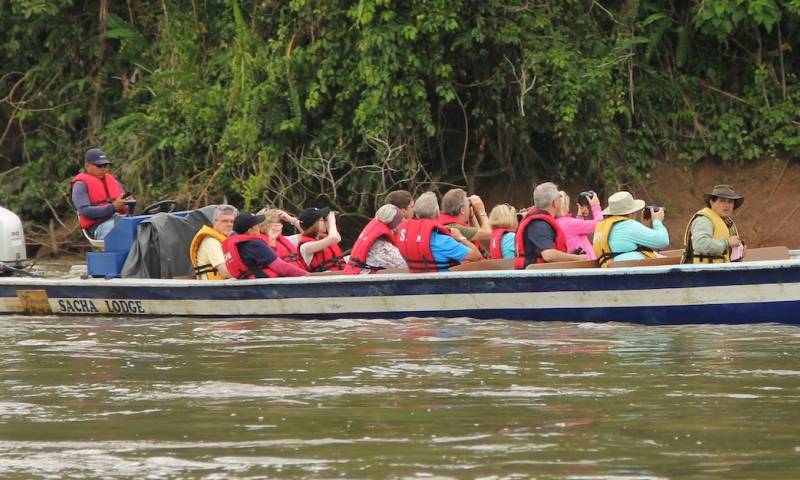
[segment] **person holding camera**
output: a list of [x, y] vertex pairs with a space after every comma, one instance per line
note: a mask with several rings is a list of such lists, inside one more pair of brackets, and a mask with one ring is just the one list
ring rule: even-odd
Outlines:
[[84, 172], [78, 174], [71, 181], [71, 200], [78, 213], [81, 228], [91, 237], [97, 240], [103, 240], [113, 229], [115, 216], [128, 214], [135, 202], [131, 194], [125, 191], [119, 181], [109, 172], [111, 164], [104, 152], [97, 147], [86, 151], [84, 158]]
[[737, 226], [730, 217], [734, 210], [740, 207], [744, 200], [742, 196], [736, 194], [733, 187], [729, 185], [716, 185], [710, 193], [703, 195], [706, 207], [696, 212], [687, 226], [684, 238], [685, 248], [682, 263], [725, 263], [735, 261], [740, 261], [744, 254], [744, 243], [740, 240]]
[[301, 235], [298, 240], [298, 247], [299, 257], [298, 262], [300, 266], [310, 272], [322, 272], [332, 270], [343, 270], [345, 263], [342, 252], [339, 246], [341, 239], [336, 223], [336, 213], [327, 208], [310, 208], [305, 210], [298, 216], [299, 224], [302, 229]]
[[[589, 237], [593, 235], [598, 222], [604, 220], [598, 196], [593, 191], [581, 192], [578, 197], [578, 214], [574, 217], [569, 213], [570, 203], [570, 196], [563, 191], [559, 191], [561, 198], [561, 211], [556, 219], [565, 234], [568, 252], [576, 254], [586, 254], [588, 260], [597, 259]], [[588, 218], [591, 211], [591, 219]]]
[[657, 257], [655, 250], [664, 248], [669, 245], [669, 234], [663, 223], [664, 215], [664, 209], [659, 207], [649, 207], [652, 219], [652, 229], [633, 218], [645, 209], [645, 201], [634, 198], [628, 191], [620, 191], [608, 198], [608, 207], [601, 212], [607, 217], [597, 224], [593, 239], [594, 252], [601, 267], [607, 267], [615, 261], [634, 260]]

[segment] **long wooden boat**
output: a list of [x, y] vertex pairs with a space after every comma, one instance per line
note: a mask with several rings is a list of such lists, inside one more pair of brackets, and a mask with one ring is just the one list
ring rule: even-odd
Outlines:
[[787, 252], [787, 256], [785, 260], [760, 260], [720, 265], [676, 265], [674, 260], [648, 266], [623, 265], [619, 268], [567, 268], [556, 266], [526, 270], [479, 270], [473, 266], [454, 272], [430, 274], [408, 274], [394, 273], [360, 276], [326, 275], [297, 278], [208, 282], [189, 280], [0, 278], [0, 314], [51, 314], [107, 317], [124, 316], [276, 317], [305, 319], [437, 317], [460, 317], [540, 321], [608, 322], [617, 321], [655, 325], [709, 323], [733, 324], [767, 322], [800, 324], [800, 251]]

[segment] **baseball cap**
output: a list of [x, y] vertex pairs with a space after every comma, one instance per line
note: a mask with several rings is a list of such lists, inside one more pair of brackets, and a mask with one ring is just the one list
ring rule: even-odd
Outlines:
[[251, 228], [262, 223], [265, 219], [265, 215], [256, 215], [249, 212], [244, 212], [237, 215], [234, 220], [234, 224], [233, 229], [236, 233], [241, 234], [245, 233]]
[[317, 221], [321, 218], [326, 218], [330, 212], [330, 208], [317, 208], [309, 208], [300, 213], [297, 218], [304, 230], [310, 227]]
[[89, 149], [85, 154], [85, 162], [98, 166], [102, 165], [111, 164], [106, 155], [101, 149], [97, 148]]

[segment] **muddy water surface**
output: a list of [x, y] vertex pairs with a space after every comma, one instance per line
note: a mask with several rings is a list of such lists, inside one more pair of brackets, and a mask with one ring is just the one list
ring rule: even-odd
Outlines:
[[257, 320], [218, 322], [193, 319], [91, 319], [48, 317], [4, 317], [0, 319], [0, 476], [7, 478], [562, 478], [574, 479], [747, 478], [800, 478], [800, 329], [781, 325], [648, 327], [619, 324], [545, 324], [497, 321], [410, 319], [399, 321], [303, 321]]

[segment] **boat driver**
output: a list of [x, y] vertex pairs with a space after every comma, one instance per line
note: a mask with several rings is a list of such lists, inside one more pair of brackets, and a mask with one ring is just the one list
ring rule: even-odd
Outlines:
[[81, 228], [91, 237], [98, 240], [103, 240], [114, 227], [114, 216], [129, 214], [129, 207], [125, 204], [134, 200], [131, 194], [125, 192], [121, 184], [109, 171], [111, 164], [104, 152], [98, 148], [92, 148], [85, 153], [84, 160], [84, 172], [77, 175], [71, 180], [71, 200], [78, 213]]

